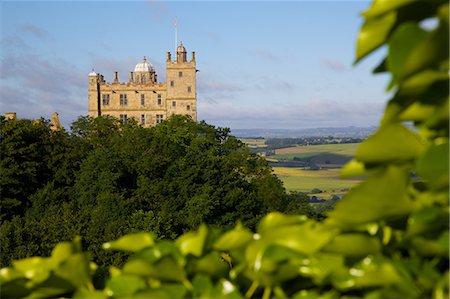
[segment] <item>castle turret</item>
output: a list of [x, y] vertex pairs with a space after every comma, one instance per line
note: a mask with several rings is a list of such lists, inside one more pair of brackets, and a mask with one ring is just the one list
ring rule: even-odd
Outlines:
[[191, 116], [196, 121], [196, 71], [195, 54], [193, 54], [191, 61], [187, 61], [187, 54], [186, 49], [181, 42], [177, 48], [176, 58], [175, 62], [170, 60], [170, 52], [167, 56], [168, 59], [166, 63], [167, 93], [166, 104], [168, 116], [175, 114], [186, 114]]
[[101, 113], [100, 99], [100, 95], [99, 84], [102, 77], [99, 73], [98, 75], [93, 69], [88, 75], [88, 115], [91, 116], [96, 117], [100, 115]]

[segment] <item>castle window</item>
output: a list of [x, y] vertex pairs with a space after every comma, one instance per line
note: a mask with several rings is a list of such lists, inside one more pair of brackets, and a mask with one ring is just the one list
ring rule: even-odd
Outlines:
[[172, 107], [176, 107], [176, 101], [172, 101]]
[[141, 120], [141, 125], [144, 125], [145, 123], [145, 114], [141, 114], [141, 118], [140, 122]]
[[181, 76], [182, 78], [183, 74], [180, 70], [179, 75], [180, 78]]
[[105, 106], [109, 106], [110, 104], [110, 95], [108, 94], [103, 94], [102, 97], [102, 104]]
[[191, 109], [190, 105], [187, 105], [186, 108], [189, 112]]
[[188, 86], [187, 89], [187, 90], [190, 94], [191, 90], [191, 86]]
[[162, 122], [163, 120], [163, 115], [161, 115], [157, 114], [156, 117], [156, 123], [158, 124]]
[[173, 87], [174, 87], [174, 81], [172, 79], [170, 82], [170, 86]]
[[123, 106], [127, 106], [127, 94], [120, 94], [120, 105]]
[[145, 94], [141, 94], [141, 106], [145, 106]]
[[160, 105], [161, 107], [162, 103], [161, 94], [158, 94], [157, 99], [159, 107]]
[[120, 114], [120, 120], [122, 123], [126, 123], [127, 119], [127, 114]]
[[142, 82], [145, 83], [146, 81], [146, 77], [144, 74], [142, 77]]

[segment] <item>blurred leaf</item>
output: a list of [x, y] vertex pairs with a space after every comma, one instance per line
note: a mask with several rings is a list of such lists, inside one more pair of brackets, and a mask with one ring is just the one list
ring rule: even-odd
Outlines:
[[357, 41], [356, 54], [356, 59], [355, 63], [357, 62], [386, 42], [386, 40], [396, 20], [396, 12], [391, 12], [377, 17], [370, 18], [365, 21], [358, 35]]
[[125, 274], [111, 278], [107, 281], [105, 290], [109, 297], [122, 297], [129, 296], [134, 294], [138, 291], [146, 288], [146, 284], [144, 280], [137, 276]]
[[156, 262], [151, 264], [146, 262], [142, 260], [131, 260], [126, 263], [123, 268], [123, 273], [143, 276], [147, 276], [163, 280], [175, 281], [179, 282], [184, 280], [186, 276], [184, 269], [170, 256], [167, 256]]
[[257, 228], [258, 233], [263, 233], [268, 230], [272, 230], [274, 228], [287, 225], [295, 224], [299, 224], [305, 222], [308, 218], [304, 215], [285, 215], [281, 213], [277, 212], [272, 212], [264, 216], [264, 217], [260, 222], [258, 225], [258, 230]]
[[409, 130], [399, 123], [393, 123], [391, 124], [387, 124], [379, 128], [380, 129], [366, 140], [360, 144], [355, 155], [356, 159], [365, 163], [376, 163], [408, 161], [417, 158], [424, 150], [424, 143], [417, 134]]
[[214, 243], [213, 248], [217, 250], [230, 250], [244, 246], [248, 242], [253, 239], [253, 235], [250, 230], [249, 230], [244, 227], [239, 223], [236, 228], [223, 234], [218, 240]]
[[91, 290], [84, 288], [80, 288], [74, 293], [73, 298], [78, 298], [82, 299], [84, 298], [95, 299], [99, 299], [108, 298], [108, 297], [104, 292], [96, 290]]
[[202, 255], [204, 245], [208, 230], [206, 226], [203, 223], [196, 232], [189, 232], [184, 234], [178, 238], [175, 242], [178, 247], [183, 255], [191, 254], [198, 257]]
[[361, 162], [354, 159], [352, 159], [343, 167], [340, 173], [340, 177], [342, 178], [346, 178], [365, 175], [367, 172], [364, 163]]
[[444, 142], [443, 144], [431, 145], [424, 154], [424, 155], [419, 158], [417, 162], [416, 167], [417, 172], [421, 177], [425, 179], [430, 186], [437, 189], [442, 188], [448, 189], [449, 181], [449, 144]]
[[208, 254], [194, 261], [192, 261], [193, 265], [193, 270], [197, 273], [205, 273], [213, 277], [220, 277], [225, 276], [230, 267], [230, 264], [222, 259], [221, 255], [217, 251], [213, 251]]
[[406, 236], [408, 237], [420, 234], [424, 234], [428, 231], [432, 232], [437, 231], [444, 231], [448, 229], [449, 223], [449, 217], [448, 212], [441, 207], [435, 206], [426, 206], [421, 209], [414, 211], [411, 215], [408, 220], [408, 226], [406, 232]]
[[327, 277], [331, 276], [335, 272], [341, 272], [345, 269], [344, 266], [344, 256], [337, 254], [325, 253], [321, 253], [302, 260], [299, 265], [297, 261], [292, 261], [299, 266], [298, 270], [303, 276], [312, 278], [315, 284], [321, 285]]
[[90, 274], [89, 261], [87, 258], [85, 253], [78, 253], [72, 255], [65, 260], [55, 271], [57, 275], [69, 281], [76, 287], [87, 287], [90, 282]]
[[384, 170], [380, 171], [367, 179], [356, 187], [349, 191], [343, 199], [337, 203], [334, 210], [330, 212], [329, 218], [325, 222], [332, 225], [345, 226], [343, 227], [367, 223], [395, 216], [404, 215], [411, 210], [412, 204], [406, 192], [406, 188], [408, 180], [408, 172], [401, 168], [393, 166], [389, 166]]
[[418, 121], [422, 122], [428, 118], [433, 114], [435, 110], [435, 106], [433, 105], [423, 105], [417, 102], [415, 102], [399, 115], [399, 120], [404, 121]]
[[104, 243], [103, 246], [104, 249], [113, 250], [119, 250], [135, 252], [139, 251], [147, 247], [150, 247], [154, 245], [154, 240], [152, 234], [145, 232], [140, 232], [142, 233], [129, 234], [120, 238], [117, 240], [110, 242]]
[[423, 41], [429, 36], [429, 32], [422, 29], [414, 22], [410, 22], [401, 25], [392, 35], [389, 41], [389, 54], [387, 57], [387, 69], [391, 72], [393, 79], [397, 81], [408, 75], [405, 71], [410, 60], [410, 56], [413, 50]]
[[364, 16], [367, 19], [384, 14], [393, 10], [395, 10], [401, 7], [414, 2], [416, 0], [398, 0], [394, 1], [378, 0], [374, 0], [369, 8], [360, 15]]
[[345, 256], [357, 257], [361, 257], [377, 253], [381, 251], [381, 242], [376, 238], [361, 234], [355, 233], [348, 233], [339, 235], [332, 239], [332, 241], [323, 248], [323, 251], [328, 252], [337, 253], [341, 254]]
[[181, 284], [167, 284], [167, 283], [158, 288], [151, 289], [147, 289], [143, 291], [139, 291], [138, 293], [133, 294], [132, 298], [141, 298], [145, 299], [150, 298], [156, 298], [161, 299], [165, 298], [170, 299], [181, 298], [185, 298], [185, 297], [187, 293], [187, 289]]
[[416, 97], [419, 96], [434, 83], [437, 81], [449, 80], [449, 74], [445, 72], [436, 71], [432, 69], [429, 69], [422, 71], [409, 77], [401, 84], [399, 92], [399, 96], [412, 96]]
[[333, 283], [337, 288], [341, 290], [356, 289], [370, 287], [388, 286], [402, 283], [402, 279], [396, 269], [390, 261], [384, 258], [380, 257], [368, 256], [348, 271], [347, 275], [341, 275], [333, 277]]

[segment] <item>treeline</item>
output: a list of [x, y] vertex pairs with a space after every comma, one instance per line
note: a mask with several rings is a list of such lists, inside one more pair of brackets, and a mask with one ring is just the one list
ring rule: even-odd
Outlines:
[[267, 150], [272, 150], [296, 146], [318, 145], [325, 144], [334, 144], [355, 143], [359, 143], [363, 141], [363, 138], [345, 137], [338, 137], [329, 136], [327, 137], [312, 137], [290, 138], [270, 138], [266, 140]]
[[173, 239], [188, 230], [195, 229], [202, 223], [228, 228], [234, 226], [238, 220], [251, 228], [268, 211], [278, 211], [314, 215], [303, 196], [286, 194], [281, 182], [273, 173], [265, 160], [250, 153], [245, 145], [230, 135], [228, 129], [216, 128], [203, 122], [197, 124], [187, 117], [177, 116], [153, 128], [143, 128], [132, 122], [122, 124], [117, 119], [105, 117], [94, 118], [82, 117], [73, 123], [70, 131], [51, 131], [47, 120], [1, 120], [1, 157], [0, 166], [1, 210], [0, 242], [2, 266], [8, 265], [11, 260], [34, 255], [46, 256], [59, 241], [71, 240], [78, 235], [82, 236], [84, 249], [92, 253], [95, 262], [102, 265], [120, 265], [126, 256], [101, 250], [101, 244], [125, 234], [143, 230], [152, 231], [160, 239], [166, 238]]

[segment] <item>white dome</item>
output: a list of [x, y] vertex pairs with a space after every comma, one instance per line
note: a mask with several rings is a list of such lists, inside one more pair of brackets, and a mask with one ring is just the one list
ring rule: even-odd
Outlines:
[[90, 77], [93, 76], [97, 76], [97, 74], [93, 69], [89, 74], [88, 76]]
[[147, 60], [145, 56], [144, 57], [143, 61], [137, 64], [136, 65], [134, 71], [135, 72], [152, 72], [153, 70], [153, 65], [149, 62]]

